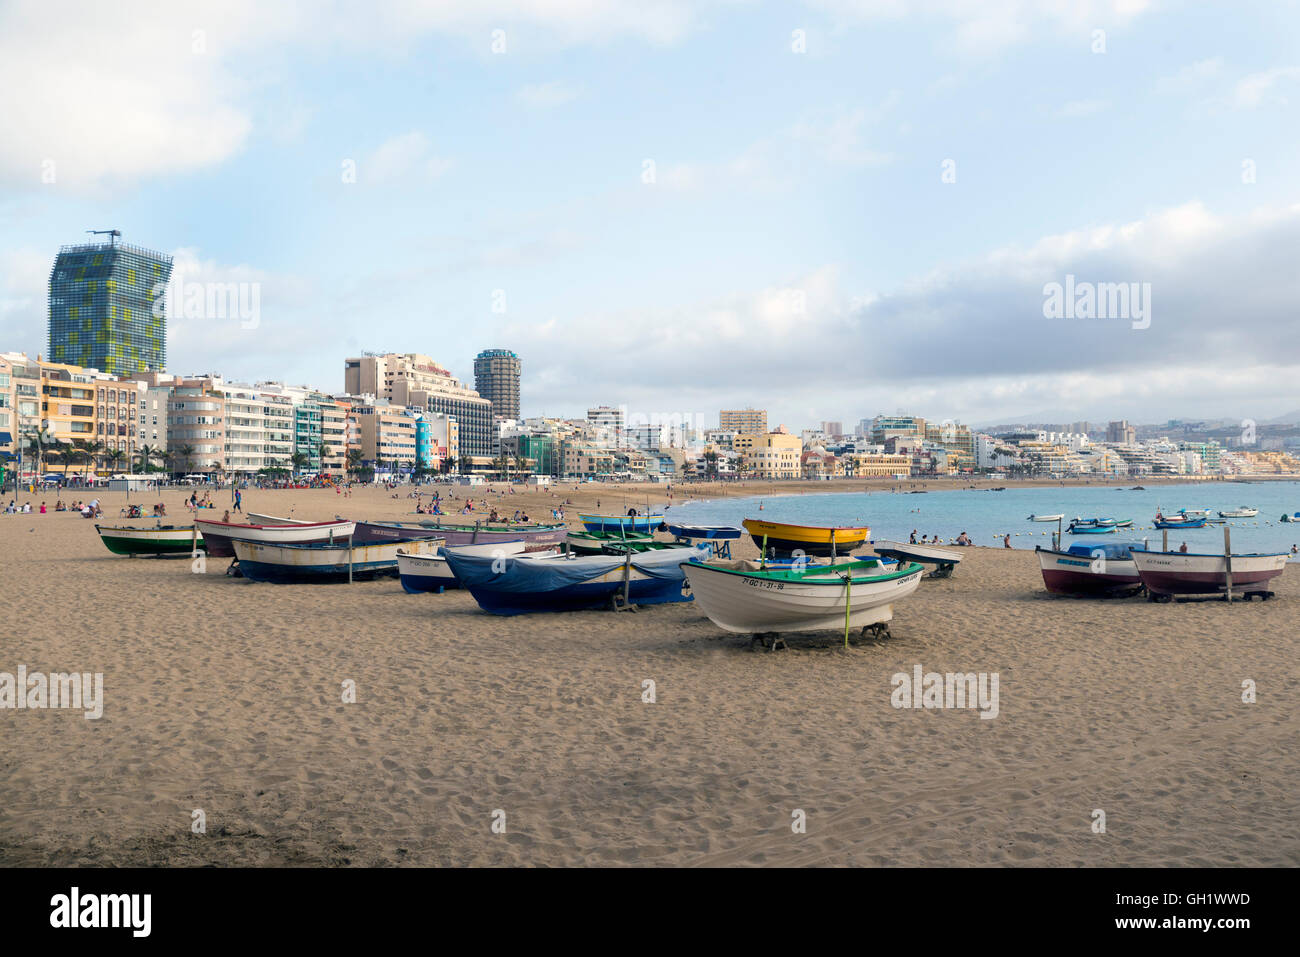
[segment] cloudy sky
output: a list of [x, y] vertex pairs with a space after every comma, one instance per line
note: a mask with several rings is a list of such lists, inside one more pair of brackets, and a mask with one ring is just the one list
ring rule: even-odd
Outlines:
[[[371, 0], [367, 3], [0, 0], [0, 349], [44, 353], [47, 273], [58, 245], [82, 241], [85, 229], [120, 228], [126, 241], [172, 252], [182, 283], [256, 283], [258, 320], [179, 315], [170, 320], [169, 369], [342, 388], [342, 359], [361, 350], [425, 352], [472, 381], [472, 356], [484, 347], [512, 347], [524, 357], [524, 414], [576, 414], [593, 404], [623, 404], [643, 414], [701, 413], [754, 404], [795, 428], [901, 410], [964, 421], [1242, 416], [1263, 420], [1300, 408], [1300, 55], [1298, 3], [1146, 0], [807, 0], [803, 3], [663, 0]], [[1046, 318], [1045, 287], [1134, 283], [1145, 315]]]

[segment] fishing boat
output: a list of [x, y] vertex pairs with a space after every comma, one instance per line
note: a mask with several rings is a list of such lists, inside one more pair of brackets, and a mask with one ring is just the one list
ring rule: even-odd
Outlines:
[[1032, 514], [1026, 519], [1033, 522], [1055, 522], [1063, 520], [1064, 516], [1063, 514], [1042, 515]]
[[683, 563], [681, 567], [701, 610], [718, 626], [730, 632], [756, 634], [837, 629], [859, 629], [882, 625], [893, 618], [893, 604], [913, 593], [920, 583], [924, 566], [914, 562], [888, 564], [874, 558], [829, 566], [800, 569], [764, 568], [756, 561]]
[[1265, 586], [1272, 579], [1282, 574], [1287, 564], [1288, 553], [1205, 554], [1174, 552], [1134, 552], [1133, 556], [1138, 572], [1151, 600], [1169, 601], [1175, 594], [1213, 594], [1226, 593], [1230, 574], [1233, 593], [1245, 596], [1257, 594], [1267, 598], [1273, 595]]
[[202, 535], [195, 540], [195, 526], [164, 526], [160, 524], [153, 527], [103, 526], [97, 524], [95, 528], [105, 546], [114, 554], [133, 556], [142, 555], [176, 555], [190, 553], [193, 548], [203, 549], [205, 545]]
[[641, 544], [654, 541], [652, 533], [604, 532], [583, 532], [571, 531], [566, 535], [565, 542], [569, 550], [577, 554], [599, 554], [605, 551], [605, 546], [618, 543]]
[[1211, 517], [1212, 513], [1210, 509], [1188, 509], [1184, 508], [1179, 510], [1176, 514], [1188, 519], [1205, 518]]
[[669, 523], [668, 532], [678, 538], [697, 540], [732, 540], [739, 539], [746, 531], [741, 527], [726, 525], [705, 525], [679, 524]]
[[693, 553], [702, 559], [711, 553], [709, 545], [651, 551], [643, 554], [542, 556], [523, 554], [500, 559], [460, 554], [454, 548], [443, 553], [453, 573], [484, 611], [507, 616], [539, 612], [553, 612], [608, 607], [624, 599], [628, 605], [656, 604], [691, 600], [684, 592], [683, 556]]
[[791, 524], [752, 519], [746, 519], [741, 523], [762, 552], [765, 548], [778, 553], [792, 553], [798, 551], [808, 555], [825, 556], [846, 554], [862, 546], [870, 534], [870, 528], [866, 526], [827, 527]]
[[449, 546], [455, 546], [493, 542], [524, 541], [525, 551], [544, 550], [560, 545], [565, 539], [568, 527], [563, 523], [515, 523], [503, 522], [445, 523], [439, 520], [406, 523], [373, 523], [372, 529], [418, 529], [432, 532], [445, 539]]
[[580, 514], [579, 518], [588, 532], [616, 532], [651, 533], [664, 523], [664, 516], [659, 514], [612, 516]]
[[410, 554], [433, 554], [444, 542], [440, 539], [427, 539], [361, 544], [319, 544], [271, 545], [234, 539], [233, 544], [242, 576], [260, 582], [288, 583], [345, 582], [350, 580], [397, 574], [397, 554], [400, 549]]
[[1080, 595], [1116, 595], [1141, 590], [1142, 582], [1132, 557], [1132, 552], [1145, 550], [1145, 544], [1136, 542], [1107, 542], [1095, 544], [1077, 543], [1062, 551], [1036, 547], [1045, 586], [1050, 593]]
[[1067, 534], [1078, 535], [1084, 535], [1115, 534], [1119, 528], [1114, 524], [1096, 524], [1089, 522], [1081, 522], [1077, 519], [1066, 528]]
[[1195, 518], [1167, 517], [1157, 516], [1154, 520], [1154, 528], [1159, 529], [1196, 529], [1205, 527], [1207, 519], [1203, 517]]
[[1289, 514], [1284, 514], [1280, 517], [1280, 521], [1284, 523], [1300, 522], [1300, 512]]
[[[397, 552], [397, 564], [400, 581], [404, 590], [412, 594], [429, 592], [458, 587], [459, 583], [446, 562], [445, 551], [454, 547], [447, 545], [430, 554], [415, 554], [399, 548]], [[512, 542], [496, 542], [454, 546], [455, 550], [462, 553], [497, 558], [523, 553], [524, 541], [517, 540]]]
[[1087, 526], [1098, 527], [1118, 527], [1118, 520], [1108, 517], [1104, 517], [1084, 518], [1077, 516], [1070, 524], [1076, 527], [1083, 527]]
[[876, 554], [894, 559], [900, 562], [914, 562], [924, 565], [933, 565], [932, 577], [949, 577], [961, 560], [961, 556], [952, 551], [932, 546], [881, 540], [872, 542], [872, 547]]
[[234, 557], [232, 541], [236, 538], [269, 544], [306, 544], [316, 542], [344, 541], [355, 532], [356, 523], [342, 520], [314, 523], [272, 524], [244, 524], [196, 519], [195, 523], [204, 539], [206, 553], [212, 557]]
[[1235, 509], [1223, 510], [1218, 512], [1219, 518], [1252, 518], [1257, 516], [1259, 512], [1258, 508], [1247, 506], [1241, 506]]
[[249, 512], [247, 516], [249, 523], [269, 525], [302, 524], [311, 524], [309, 521]]

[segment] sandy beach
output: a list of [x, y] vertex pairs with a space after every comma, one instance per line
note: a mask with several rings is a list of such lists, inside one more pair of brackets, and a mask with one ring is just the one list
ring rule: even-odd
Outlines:
[[[0, 862], [10, 865], [893, 865], [1300, 865], [1300, 757], [1296, 757], [1299, 569], [1289, 568], [1270, 603], [1091, 601], [1048, 596], [1032, 552], [969, 548], [954, 578], [928, 581], [895, 611], [891, 639], [843, 649], [836, 633], [791, 638], [789, 650], [770, 653], [714, 626], [689, 602], [627, 613], [587, 612], [503, 618], [483, 614], [468, 594], [406, 595], [395, 578], [349, 585], [267, 585], [225, 577], [223, 560], [194, 575], [188, 560], [111, 556], [86, 519], [62, 513], [0, 516], [0, 603], [6, 623], [0, 670], [103, 672], [104, 716], [91, 721], [75, 710], [0, 710]], [[1001, 679], [999, 716], [894, 708], [891, 675], [924, 670], [994, 673]], [[412, 500], [370, 487], [346, 499], [328, 490], [247, 491], [243, 509], [280, 515], [414, 520]], [[663, 498], [662, 490], [566, 487], [490, 498], [508, 514], [523, 507], [538, 521], [566, 497], [570, 524], [599, 498], [604, 512]], [[675, 488], [676, 501], [716, 494], [764, 494], [763, 487]], [[174, 523], [187, 523], [181, 490], [161, 493]], [[105, 522], [114, 525], [124, 494], [102, 495]], [[1258, 683], [1258, 702], [1242, 703], [1242, 681]], [[207, 833], [191, 833], [193, 810], [203, 810]], [[343, 682], [356, 682], [356, 703], [342, 703]], [[1105, 811], [1106, 833], [1093, 833], [1093, 810]], [[791, 831], [795, 811], [806, 813], [806, 834]], [[643, 703], [643, 681], [654, 681], [656, 702]]]

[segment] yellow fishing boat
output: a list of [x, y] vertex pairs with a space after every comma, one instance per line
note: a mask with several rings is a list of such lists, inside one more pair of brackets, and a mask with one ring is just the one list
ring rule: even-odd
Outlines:
[[833, 527], [798, 525], [751, 519], [746, 519], [741, 523], [762, 551], [766, 542], [766, 547], [781, 553], [800, 551], [809, 556], [828, 556], [834, 554], [845, 554], [863, 545], [870, 534], [870, 528], [866, 526], [848, 527]]

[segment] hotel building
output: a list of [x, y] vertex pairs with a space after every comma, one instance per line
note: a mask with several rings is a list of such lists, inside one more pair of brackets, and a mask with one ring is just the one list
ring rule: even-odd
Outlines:
[[490, 401], [467, 387], [427, 356], [420, 354], [366, 354], [362, 356], [345, 359], [345, 392], [352, 396], [369, 395], [415, 411], [438, 413], [454, 417], [459, 427], [460, 457], [491, 456], [494, 442], [493, 407]]
[[738, 410], [720, 410], [719, 415], [719, 430], [752, 435], [760, 435], [768, 432], [766, 410], [751, 409]]
[[502, 349], [489, 349], [479, 353], [474, 362], [475, 388], [478, 394], [490, 401], [494, 415], [506, 419], [518, 419], [520, 414], [520, 395], [521, 361], [516, 353]]
[[48, 289], [48, 350], [51, 361], [98, 369], [111, 375], [163, 369], [166, 363], [165, 287], [172, 273], [172, 257], [138, 246], [112, 242], [61, 246], [51, 270]]

